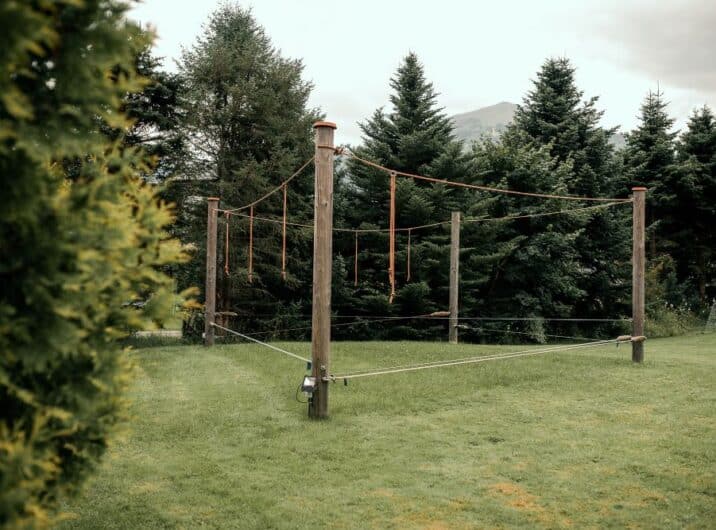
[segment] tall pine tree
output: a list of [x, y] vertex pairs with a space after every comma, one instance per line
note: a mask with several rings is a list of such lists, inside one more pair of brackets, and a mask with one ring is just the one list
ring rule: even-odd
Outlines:
[[135, 61], [135, 69], [147, 81], [141, 92], [127, 94], [124, 101], [124, 110], [132, 123], [129, 129], [122, 132], [124, 144], [130, 146], [141, 146], [144, 151], [154, 159], [150, 174], [146, 177], [153, 182], [163, 182], [178, 172], [187, 154], [184, 145], [184, 139], [181, 133], [182, 111], [179, 100], [182, 89], [181, 75], [163, 70], [161, 59], [153, 55], [150, 46], [144, 46], [137, 53]]
[[[214, 12], [194, 45], [184, 51], [179, 66], [184, 88], [181, 101], [189, 160], [185, 170], [187, 180], [177, 181], [174, 185], [182, 188], [181, 208], [186, 237], [197, 249], [194, 260], [182, 275], [182, 282], [203, 285], [206, 203], [196, 197], [220, 196], [224, 208], [240, 206], [255, 200], [285, 179], [313, 154], [312, 125], [319, 115], [306, 107], [312, 86], [302, 79], [302, 61], [282, 57], [249, 11], [234, 4], [225, 4]], [[246, 210], [230, 217], [230, 233], [228, 274], [224, 267], [225, 249], [220, 247], [218, 305], [221, 310], [237, 312], [243, 318], [235, 324], [256, 328], [267, 324], [264, 319], [254, 320], [255, 315], [272, 315], [288, 311], [306, 312], [307, 307], [299, 307], [310, 302], [311, 268], [311, 232], [292, 228], [289, 237], [288, 276], [285, 282], [281, 278], [280, 225], [257, 221], [254, 228], [255, 264], [253, 283], [249, 283], [247, 264], [248, 224]], [[306, 221], [312, 218], [312, 180], [309, 169], [290, 184], [288, 202], [292, 221]], [[258, 217], [281, 215], [281, 193], [256, 206], [255, 212]], [[220, 217], [221, 232], [225, 230], [225, 217]], [[220, 239], [222, 247], [225, 239], [223, 233]]]
[[[505, 133], [503, 140], [507, 147], [518, 148], [529, 146], [539, 149], [545, 147], [557, 163], [571, 165], [570, 175], [565, 177], [554, 171], [551, 186], [573, 195], [597, 197], [612, 196], [626, 197], [628, 191], [620, 178], [618, 164], [609, 141], [615, 129], [605, 129], [599, 125], [603, 112], [596, 108], [597, 96], [584, 100], [584, 95], [575, 83], [575, 69], [567, 58], [551, 58], [546, 61], [538, 73], [533, 87], [517, 110], [513, 122]], [[619, 316], [625, 312], [628, 293], [624, 288], [628, 277], [628, 242], [630, 223], [627, 208], [596, 211], [579, 226], [566, 222], [565, 232], [580, 229], [573, 241], [573, 247], [579, 267], [576, 288], [581, 294], [571, 307], [574, 316], [590, 317], [599, 316]], [[524, 174], [518, 185], [530, 187], [531, 174]], [[550, 189], [550, 183], [542, 183], [543, 189]]]
[[[376, 110], [370, 119], [360, 125], [363, 133], [363, 144], [354, 150], [359, 156], [397, 170], [464, 182], [470, 163], [463, 151], [462, 143], [455, 140], [451, 120], [437, 104], [437, 92], [425, 76], [424, 69], [416, 54], [408, 53], [391, 79], [390, 111]], [[384, 233], [360, 235], [359, 285], [335, 308], [344, 312], [374, 314], [399, 313], [408, 315], [442, 309], [447, 307], [449, 226], [417, 231], [411, 235], [411, 282], [407, 283], [407, 235], [403, 232], [398, 234], [396, 276], [399, 289], [395, 304], [388, 304], [388, 235]], [[346, 227], [387, 228], [389, 219], [389, 175], [351, 160], [342, 184], [343, 196], [338, 198], [345, 211], [337, 218]], [[396, 195], [397, 227], [408, 227], [449, 219], [451, 210], [464, 210], [467, 193], [446, 186], [398, 178]], [[344, 255], [351, 255], [353, 241], [343, 236], [338, 242], [338, 247]]]
[[659, 232], [659, 221], [661, 214], [657, 197], [664, 192], [664, 181], [669, 173], [674, 170], [676, 133], [671, 131], [674, 121], [668, 114], [666, 110], [668, 103], [664, 101], [662, 93], [649, 91], [640, 109], [640, 122], [637, 128], [626, 135], [626, 144], [624, 152], [624, 167], [630, 186], [647, 186], [647, 217], [649, 258], [655, 258], [662, 250]]

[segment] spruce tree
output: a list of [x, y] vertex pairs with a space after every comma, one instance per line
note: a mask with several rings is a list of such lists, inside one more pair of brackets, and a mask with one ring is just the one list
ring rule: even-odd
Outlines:
[[106, 135], [107, 129], [126, 130], [132, 125], [120, 108], [125, 94], [141, 91], [144, 82], [135, 72], [133, 42], [148, 43], [148, 36], [126, 19], [127, 3], [111, 0], [85, 0], [81, 2], [0, 2], [0, 173], [5, 187], [0, 195], [0, 465], [0, 527], [29, 528], [50, 526], [57, 503], [76, 491], [105, 452], [116, 424], [126, 416], [123, 394], [131, 372], [128, 358], [117, 341], [128, 332], [166, 319], [175, 300], [171, 280], [157, 269], [181, 260], [180, 246], [165, 233], [172, 214], [138, 176], [149, 168], [150, 160], [140, 151]]
[[662, 250], [659, 232], [659, 221], [661, 214], [657, 197], [664, 192], [664, 182], [667, 174], [674, 170], [676, 133], [671, 131], [674, 121], [668, 114], [666, 110], [668, 103], [664, 101], [662, 93], [649, 91], [640, 109], [640, 122], [636, 129], [627, 134], [624, 155], [625, 172], [631, 186], [647, 186], [647, 221], [649, 258], [655, 258]]
[[694, 297], [702, 308], [707, 308], [710, 301], [707, 289], [716, 285], [716, 126], [712, 111], [706, 106], [695, 111], [689, 120], [686, 131], [681, 136], [677, 145], [677, 165], [666, 172], [654, 191], [656, 207], [659, 217], [659, 232], [663, 247], [674, 259], [679, 280], [684, 283], [693, 284], [696, 290]]
[[165, 71], [162, 67], [162, 60], [152, 54], [151, 46], [144, 46], [136, 54], [135, 69], [146, 81], [142, 91], [129, 93], [125, 96], [123, 108], [132, 124], [128, 130], [122, 131], [123, 143], [129, 146], [141, 146], [144, 151], [155, 160], [147, 179], [155, 183], [163, 182], [181, 170], [182, 162], [187, 156], [181, 131], [182, 112], [179, 100], [182, 89], [181, 78], [178, 74]]
[[[437, 104], [437, 92], [425, 76], [424, 69], [416, 54], [408, 53], [391, 79], [390, 112], [379, 109], [360, 126], [363, 133], [363, 144], [354, 150], [359, 156], [396, 170], [463, 182], [469, 169], [469, 161], [463, 151], [462, 143], [454, 139], [452, 121]], [[360, 235], [360, 281], [352, 296], [348, 297], [343, 305], [333, 305], [340, 312], [375, 314], [398, 313], [407, 315], [445, 309], [448, 296], [449, 226], [415, 231], [411, 238], [411, 282], [407, 283], [407, 235], [401, 231], [397, 238], [396, 276], [398, 285], [396, 304], [388, 304], [388, 235], [384, 233]], [[347, 167], [341, 202], [345, 209], [343, 213], [338, 212], [338, 222], [347, 227], [384, 228], [388, 226], [389, 204], [389, 175], [351, 160]], [[467, 193], [442, 185], [398, 177], [396, 196], [397, 227], [406, 227], [448, 220], [452, 210], [465, 210]], [[337, 247], [345, 256], [352, 256], [353, 241], [341, 236]]]
[[[487, 279], [475, 294], [476, 302], [475, 313], [481, 316], [532, 318], [573, 316], [574, 305], [586, 295], [580, 284], [585, 277], [580, 265], [576, 244], [590, 215], [583, 213], [555, 216], [538, 217], [542, 213], [556, 211], [573, 207], [568, 201], [538, 199], [527, 197], [497, 195], [490, 201], [488, 216], [499, 220], [486, 222], [480, 238], [485, 246], [482, 251], [470, 256], [472, 260], [487, 266]], [[532, 193], [567, 194], [567, 181], [573, 175], [571, 164], [562, 162], [549, 154], [549, 146], [535, 147], [525, 137], [521, 143], [512, 138], [498, 143], [487, 141], [473, 146], [473, 153], [480, 184]], [[545, 329], [539, 324], [508, 323], [483, 327], [482, 336], [495, 340], [515, 340], [513, 334], [543, 341]], [[490, 333], [491, 329], [507, 330], [512, 333]], [[508, 134], [524, 134], [514, 130]], [[508, 217], [535, 216], [513, 219]]]
[[[185, 139], [190, 156], [184, 170], [184, 179], [173, 183], [182, 212], [183, 237], [197, 249], [192, 262], [180, 275], [182, 284], [204, 284], [206, 203], [196, 197], [219, 196], [223, 208], [237, 207], [253, 201], [284, 180], [313, 155], [312, 126], [319, 114], [306, 106], [312, 86], [302, 79], [302, 61], [284, 58], [273, 46], [264, 29], [257, 24], [250, 11], [233, 4], [224, 4], [212, 14], [196, 42], [184, 51], [179, 64], [183, 87], [181, 102]], [[224, 272], [224, 235], [226, 216], [220, 216], [219, 309], [237, 312], [242, 318], [233, 324], [257, 330], [270, 324], [255, 315], [275, 315], [287, 312], [306, 313], [310, 307], [311, 265], [311, 231], [291, 227], [288, 239], [288, 275], [285, 282], [281, 277], [281, 225], [258, 221], [254, 224], [255, 264], [253, 283], [249, 283], [247, 269], [248, 209], [230, 217], [229, 273]], [[288, 204], [290, 221], [310, 222], [313, 213], [312, 200], [313, 181], [310, 167], [289, 185]], [[254, 213], [260, 217], [280, 216], [282, 202], [280, 193], [257, 205]]]
[[[554, 171], [551, 183], [541, 183], [542, 189], [561, 189], [568, 194], [594, 197], [615, 196], [624, 197], [629, 193], [619, 174], [619, 166], [608, 140], [616, 129], [605, 129], [599, 125], [603, 112], [596, 108], [598, 97], [586, 99], [575, 83], [575, 69], [567, 58], [551, 58], [546, 61], [538, 73], [533, 87], [517, 110], [514, 120], [505, 133], [503, 140], [507, 147], [518, 148], [528, 146], [546, 148], [556, 163], [569, 164], [572, 168], [567, 178]], [[618, 316], [626, 312], [628, 295], [622, 287], [628, 279], [628, 242], [630, 222], [627, 208], [597, 211], [588, 217], [580, 227], [568, 224], [563, 228], [568, 232], [579, 228], [580, 233], [572, 240], [580, 271], [576, 290], [582, 294], [572, 307], [573, 316]], [[518, 185], [530, 189], [533, 176], [524, 173]], [[575, 207], [575, 202], [569, 202], [564, 207]]]

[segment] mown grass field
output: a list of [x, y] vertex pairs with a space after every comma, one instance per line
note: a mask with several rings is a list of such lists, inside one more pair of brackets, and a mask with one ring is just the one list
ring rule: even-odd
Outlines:
[[[614, 346], [371, 378], [331, 386], [331, 419], [320, 423], [306, 419], [306, 406], [295, 401], [295, 391], [305, 370], [302, 363], [257, 345], [230, 345], [208, 348], [183, 346], [137, 350], [138, 377], [131, 394], [134, 419], [122, 441], [117, 442], [82, 497], [64, 508], [71, 518], [61, 528], [419, 528], [715, 528], [716, 513], [716, 334], [648, 341], [644, 365], [632, 365], [629, 346]], [[517, 349], [513, 346], [494, 347], [440, 344], [367, 342], [333, 344], [334, 372]], [[281, 343], [285, 347], [309, 357], [308, 343]]]

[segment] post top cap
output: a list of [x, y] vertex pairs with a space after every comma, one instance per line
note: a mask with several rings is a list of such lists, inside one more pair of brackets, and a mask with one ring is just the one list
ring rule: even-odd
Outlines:
[[642, 186], [635, 186], [637, 187], [632, 187], [632, 191], [647, 191], [647, 188]]
[[328, 127], [333, 129], [337, 129], [337, 127], [335, 123], [326, 121], [318, 121], [313, 124], [313, 128], [324, 127]]
[[221, 199], [217, 197], [209, 197], [208, 196], [207, 201], [218, 201]]

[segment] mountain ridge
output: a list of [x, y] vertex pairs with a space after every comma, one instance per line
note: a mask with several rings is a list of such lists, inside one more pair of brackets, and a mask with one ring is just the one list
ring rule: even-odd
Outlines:
[[[451, 117], [454, 124], [454, 133], [457, 138], [464, 141], [468, 145], [474, 141], [487, 137], [496, 140], [513, 119], [518, 105], [507, 101], [503, 101], [496, 104], [484, 107], [471, 111], [456, 114]], [[618, 131], [610, 138], [609, 142], [618, 149], [622, 148], [625, 144], [624, 134]]]

